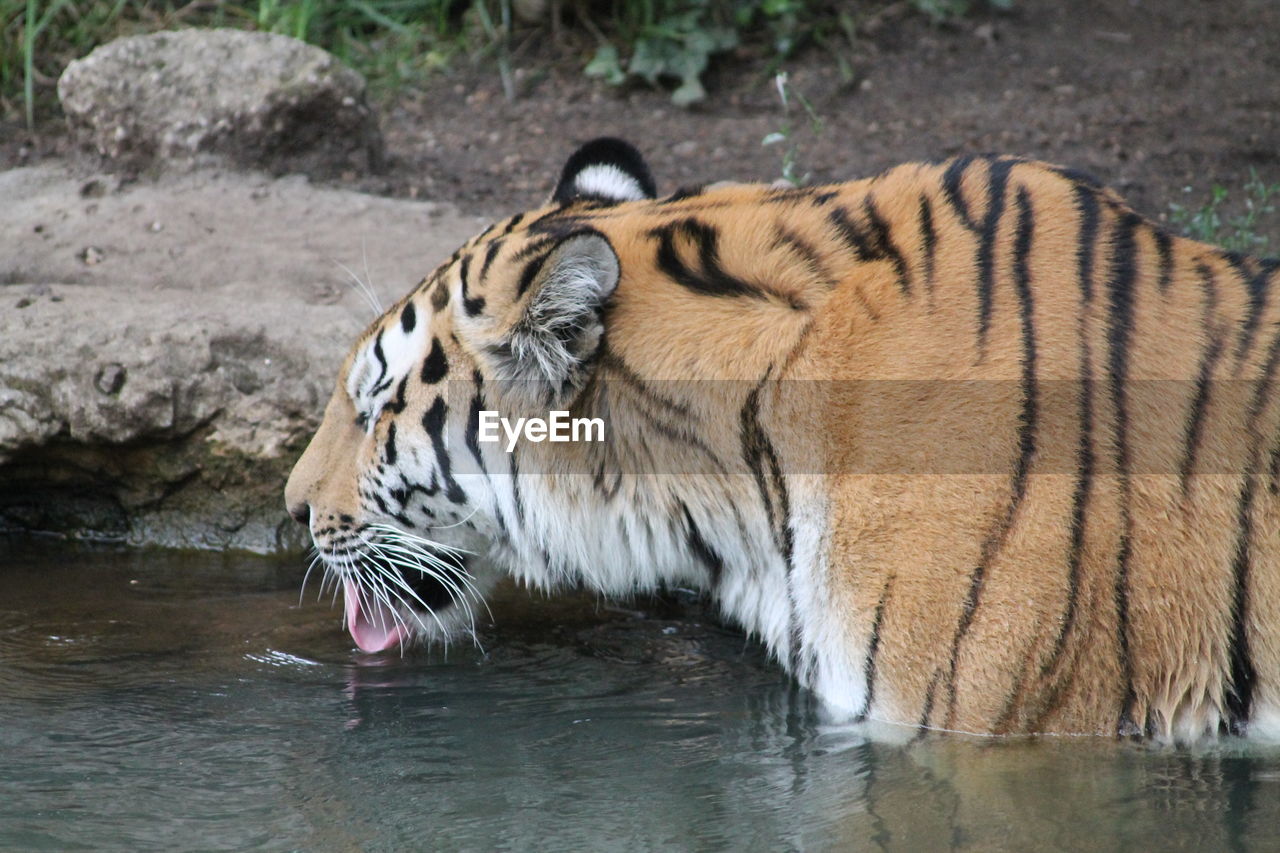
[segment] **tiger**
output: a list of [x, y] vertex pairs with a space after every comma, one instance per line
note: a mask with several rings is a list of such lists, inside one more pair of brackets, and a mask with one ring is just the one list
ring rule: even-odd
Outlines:
[[[1236, 735], [1280, 737], [1280, 300], [1275, 298], [1279, 261], [1229, 251], [1171, 233], [1084, 172], [1011, 155], [970, 155], [898, 165], [868, 179], [798, 188], [722, 181], [659, 196], [649, 166], [633, 145], [608, 136], [585, 143], [566, 161], [547, 204], [494, 223], [463, 245], [363, 333], [345, 359], [321, 423], [286, 483], [287, 512], [309, 528], [318, 562], [344, 593], [346, 627], [361, 650], [376, 651], [473, 635], [485, 595], [504, 575], [535, 589], [584, 588], [609, 597], [677, 587], [699, 589], [725, 620], [742, 628], [835, 720], [992, 735], [1065, 733], [1177, 742]], [[527, 430], [509, 443], [485, 437], [494, 413], [527, 419], [550, 412], [604, 421], [603, 440], [548, 441]]]

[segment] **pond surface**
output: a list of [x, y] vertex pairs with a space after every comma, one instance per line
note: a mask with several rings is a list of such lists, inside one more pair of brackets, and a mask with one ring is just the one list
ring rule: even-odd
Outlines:
[[583, 595], [549, 600], [512, 589], [498, 595], [483, 651], [470, 647], [401, 656], [355, 653], [330, 602], [315, 603], [315, 586], [299, 606], [300, 565], [251, 557], [54, 550], [0, 541], [0, 849], [39, 850], [891, 850], [1280, 850], [1280, 749], [1232, 741], [1194, 750], [1150, 747], [1089, 738], [993, 739], [932, 735], [908, 743], [911, 733], [829, 725], [806, 695], [794, 689], [753, 643], [706, 621], [697, 607], [651, 600], [611, 609]]

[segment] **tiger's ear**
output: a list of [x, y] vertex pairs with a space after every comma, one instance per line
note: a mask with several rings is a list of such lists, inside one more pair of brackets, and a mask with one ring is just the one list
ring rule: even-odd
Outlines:
[[578, 198], [613, 203], [656, 198], [656, 185], [648, 167], [637, 149], [625, 141], [609, 137], [601, 137], [586, 143], [573, 153], [566, 163], [550, 200], [554, 203], [566, 203]]
[[523, 305], [515, 303], [506, 323], [488, 328], [489, 341], [482, 349], [489, 362], [492, 378], [509, 384], [514, 393], [527, 399], [548, 402], [567, 402], [586, 380], [604, 334], [603, 311], [618, 284], [620, 273], [618, 258], [608, 240], [596, 231], [584, 231], [566, 238], [548, 254], [530, 283]]

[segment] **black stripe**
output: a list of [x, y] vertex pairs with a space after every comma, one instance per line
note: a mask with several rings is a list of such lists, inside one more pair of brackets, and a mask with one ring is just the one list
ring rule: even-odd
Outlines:
[[874, 702], [875, 683], [877, 668], [877, 654], [879, 649], [880, 637], [886, 605], [889, 595], [893, 578], [889, 577], [885, 582], [875, 610], [868, 646], [868, 650], [864, 665], [864, 679], [866, 687], [866, 694], [862, 708], [857, 715], [857, 721], [864, 721], [870, 713]]
[[1163, 294], [1167, 293], [1172, 280], [1173, 267], [1172, 244], [1172, 238], [1169, 233], [1157, 227], [1152, 229], [1158, 256], [1159, 271], [1158, 278], [1158, 291]]
[[513, 232], [516, 227], [520, 224], [526, 214], [522, 212], [515, 215], [507, 222], [501, 234], [504, 236], [508, 235]]
[[686, 540], [690, 550], [708, 569], [710, 576], [710, 586], [713, 591], [718, 587], [723, 574], [724, 566], [723, 558], [704, 538], [696, 524], [688, 507], [684, 502], [680, 501], [680, 506], [683, 512], [686, 524]]
[[864, 203], [864, 211], [868, 220], [873, 248], [892, 264], [897, 275], [900, 290], [905, 294], [911, 291], [911, 283], [909, 273], [905, 260], [893, 240], [888, 225], [880, 214], [872, 198], [869, 194]]
[[668, 203], [675, 202], [695, 197], [702, 194], [705, 188], [704, 185], [696, 185], [692, 186], [684, 186], [680, 187], [673, 193], [661, 200], [661, 203]]
[[996, 716], [990, 726], [990, 731], [995, 734], [1007, 734], [1012, 727], [1013, 720], [1019, 710], [1023, 711], [1024, 728], [1028, 716], [1026, 703], [1018, 703], [1023, 696], [1026, 687], [1025, 682], [1031, 657], [1029, 653], [1021, 659], [1017, 673], [1009, 683], [1001, 710]]
[[[1095, 467], [1093, 443], [1094, 423], [1094, 388], [1092, 350], [1088, 336], [1087, 309], [1093, 298], [1093, 270], [1098, 221], [1098, 206], [1094, 183], [1074, 181], [1075, 205], [1080, 221], [1076, 258], [1081, 298], [1078, 332], [1081, 353], [1079, 414], [1080, 434], [1076, 457], [1077, 478], [1073, 492], [1066, 601], [1063, 614], [1050, 656], [1040, 669], [1041, 681], [1052, 678], [1058, 671], [1078, 615], [1080, 585], [1089, 503]], [[1034, 728], [1046, 714], [1052, 712], [1057, 700], [1065, 691], [1065, 682], [1050, 684], [1046, 699], [1033, 722]]]
[[507, 455], [510, 463], [512, 495], [516, 518], [516, 525], [518, 529], [524, 527], [525, 513], [522, 494], [520, 490], [518, 452], [513, 452]]
[[384, 457], [385, 463], [389, 466], [395, 466], [398, 456], [396, 442], [397, 425], [393, 420], [388, 427], [386, 440], [384, 444]]
[[940, 670], [935, 672], [928, 686], [920, 717], [917, 725], [921, 730], [913, 740], [917, 740], [923, 737], [926, 732], [922, 731], [930, 725], [930, 720], [935, 702], [936, 690], [941, 674]]
[[998, 160], [990, 163], [988, 179], [988, 202], [980, 233], [980, 241], [977, 258], [978, 270], [978, 302], [979, 306], [978, 329], [978, 348], [980, 354], [984, 353], [993, 305], [995, 250], [999, 224], [1005, 207], [1005, 190], [1010, 170], [1017, 164], [1013, 161]]
[[383, 330], [379, 330], [372, 348], [372, 352], [379, 365], [379, 372], [375, 379], [369, 392], [370, 396], [389, 386], [389, 379], [384, 385], [383, 380], [386, 375], [388, 367], [386, 358], [381, 346], [381, 341]]
[[[565, 213], [568, 204], [562, 204], [543, 214], [527, 224], [526, 228], [528, 232], [547, 233], [563, 233], [565, 228], [571, 228], [584, 221], [583, 217]], [[583, 202], [579, 202], [579, 206], [583, 206]], [[584, 206], [591, 207], [590, 203]]]
[[810, 187], [770, 187], [762, 199], [767, 203], [799, 202], [810, 199], [814, 196], [815, 190]]
[[1256, 679], [1256, 672], [1251, 655], [1247, 624], [1248, 608], [1248, 588], [1251, 566], [1252, 509], [1256, 486], [1256, 473], [1252, 465], [1246, 475], [1237, 510], [1237, 523], [1239, 531], [1233, 565], [1232, 622], [1229, 646], [1230, 674], [1225, 699], [1228, 715], [1228, 728], [1234, 734], [1244, 734], [1249, 720]]
[[996, 241], [1000, 222], [1003, 216], [1007, 183], [1012, 169], [1021, 162], [1015, 158], [984, 158], [988, 165], [988, 173], [986, 177], [987, 202], [982, 221], [978, 223], [972, 217], [963, 194], [962, 179], [975, 158], [966, 156], [954, 159], [944, 173], [942, 180], [944, 194], [963, 225], [979, 237], [979, 243], [976, 262], [978, 268], [977, 287], [978, 312], [977, 325], [977, 345], [980, 358], [984, 357], [993, 304]]
[[460, 290], [463, 300], [464, 310], [468, 316], [474, 316], [480, 313], [484, 308], [486, 303], [484, 297], [468, 298], [468, 291], [469, 286], [468, 275], [470, 260], [470, 255], [461, 258], [459, 273], [461, 286]]
[[[420, 493], [429, 498], [434, 496], [439, 493], [440, 489], [438, 482], [433, 476], [433, 481], [431, 485], [425, 486], [407, 479], [403, 481], [406, 489], [411, 493]], [[431, 510], [428, 510], [429, 515]]]
[[921, 195], [918, 218], [923, 254], [922, 261], [926, 291], [933, 292], [935, 269], [935, 252], [937, 240], [937, 235], [933, 220], [932, 208], [931, 203], [927, 196]]
[[[572, 229], [556, 236], [545, 237], [530, 241], [516, 252], [510, 260], [515, 263], [520, 263], [533, 256], [542, 253], [546, 250], [553, 248], [567, 237], [582, 233], [588, 230], [582, 228], [580, 222], [575, 221]], [[599, 233], [592, 230], [591, 233]]]
[[[721, 264], [718, 249], [718, 232], [712, 227], [690, 218], [651, 231], [650, 235], [658, 239], [657, 264], [664, 274], [691, 291], [707, 296], [764, 298], [764, 293], [741, 280], [727, 274]], [[696, 272], [682, 259], [676, 245], [677, 234], [687, 238], [696, 245], [701, 269]]]
[[642, 396], [648, 405], [661, 407], [664, 411], [661, 416], [665, 418], [678, 417], [687, 419], [691, 417], [692, 413], [688, 405], [660, 394], [648, 384], [626, 363], [624, 359], [611, 349], [604, 348], [600, 354], [600, 364], [618, 374], [618, 378]]
[[401, 379], [396, 392], [392, 400], [385, 405], [385, 410], [393, 414], [401, 414], [405, 409], [407, 404], [406, 399], [406, 393], [408, 374]]
[[1111, 264], [1107, 284], [1108, 308], [1108, 382], [1115, 411], [1116, 459], [1121, 493], [1121, 537], [1118, 550], [1113, 597], [1117, 615], [1117, 635], [1125, 693], [1117, 724], [1117, 732], [1122, 736], [1132, 731], [1141, 731], [1132, 716], [1136, 700], [1129, 635], [1129, 563], [1131, 558], [1133, 525], [1131, 502], [1131, 456], [1129, 447], [1127, 381], [1134, 310], [1134, 286], [1137, 268], [1135, 231], [1143, 224], [1141, 217], [1131, 211], [1122, 211], [1113, 228]]
[[[523, 296], [539, 273], [549, 257], [550, 251], [535, 258], [526, 265], [523, 270], [519, 279], [516, 294], [517, 298]], [[570, 330], [575, 333], [577, 330]]]
[[681, 445], [693, 448], [710, 460], [715, 472], [725, 472], [725, 465], [701, 436], [698, 422], [691, 420], [693, 416], [687, 405], [678, 402], [657, 392], [631, 369], [620, 356], [606, 347], [602, 341], [599, 359], [602, 366], [608, 368], [610, 373], [601, 386], [607, 391], [616, 381], [624, 391], [635, 394], [643, 404], [635, 407], [634, 411], [647, 422], [648, 429]]
[[1093, 300], [1093, 264], [1099, 217], [1098, 203], [1096, 193], [1091, 188], [1077, 184], [1074, 188], [1076, 209], [1080, 219], [1080, 226], [1077, 249], [1077, 262], [1078, 274], [1084, 302], [1087, 306]]
[[1106, 189], [1102, 181], [1093, 175], [1078, 169], [1050, 166], [1049, 170], [1072, 183], [1078, 187], [1095, 191], [1102, 191]]
[[401, 313], [400, 320], [402, 330], [407, 334], [412, 332], [416, 324], [416, 311], [412, 301], [407, 301]]
[[1258, 458], [1263, 449], [1263, 438], [1260, 434], [1259, 422], [1270, 400], [1277, 369], [1280, 364], [1280, 333], [1273, 337], [1264, 368], [1253, 397], [1248, 416], [1248, 432], [1253, 443], [1250, 460], [1238, 507], [1237, 520], [1239, 531], [1233, 565], [1234, 584], [1232, 606], [1232, 628], [1229, 648], [1231, 664], [1229, 690], [1226, 696], [1230, 730], [1243, 735], [1250, 715], [1257, 674], [1253, 663], [1248, 635], [1249, 585], [1251, 574], [1253, 525], [1252, 512], [1258, 478]]
[[790, 526], [790, 511], [788, 491], [775, 450], [758, 420], [759, 394], [769, 380], [767, 376], [749, 394], [740, 413], [740, 438], [743, 457], [756, 482], [776, 545], [783, 556], [788, 573], [792, 570], [793, 536]]
[[1192, 473], [1194, 473], [1212, 386], [1212, 375], [1224, 348], [1223, 336], [1216, 321], [1217, 291], [1213, 272], [1204, 262], [1197, 265], [1204, 295], [1204, 306], [1201, 325], [1210, 335], [1209, 346], [1202, 355], [1192, 401], [1185, 431], [1183, 460], [1180, 469], [1180, 487], [1184, 500], [1189, 494]]
[[442, 281], [437, 281], [434, 285], [431, 296], [431, 303], [434, 311], [439, 312], [443, 310], [448, 304], [450, 297], [450, 291], [446, 284]]
[[447, 450], [444, 434], [445, 422], [448, 409], [443, 397], [438, 397], [423, 416], [422, 424], [430, 439], [436, 458], [440, 479], [444, 484], [446, 496], [452, 503], [465, 503], [465, 494], [451, 474], [451, 463]]
[[486, 278], [491, 267], [495, 261], [503, 245], [503, 240], [499, 238], [492, 241], [488, 246], [485, 253], [485, 257], [480, 270], [480, 279]]
[[421, 381], [425, 384], [436, 384], [444, 378], [448, 370], [448, 362], [439, 339], [433, 337], [431, 348], [423, 363], [420, 375]]
[[1035, 451], [1036, 420], [1038, 415], [1038, 390], [1036, 381], [1037, 349], [1029, 261], [1035, 224], [1035, 215], [1029, 193], [1025, 187], [1020, 187], [1017, 197], [1018, 214], [1013, 263], [1014, 282], [1019, 301], [1023, 355], [1021, 359], [1023, 407], [1019, 430], [1020, 453], [1015, 478], [1015, 495], [1020, 499], [1023, 493], [1031, 459]]
[[[604, 457], [597, 458], [596, 466], [593, 476], [593, 486], [606, 503], [612, 501], [619, 493], [622, 483], [622, 472], [616, 469], [606, 472]], [[619, 515], [619, 527], [625, 531], [625, 527]], [[627, 534], [623, 533], [624, 539]]]
[[[479, 446], [478, 432], [479, 426], [479, 415], [484, 406], [483, 394], [477, 393], [472, 396], [469, 408], [468, 417], [465, 429], [465, 443], [483, 474], [487, 475], [487, 468]], [[500, 522], [502, 513], [498, 513]]]
[[1036, 378], [1037, 349], [1029, 264], [1035, 220], [1029, 192], [1023, 186], [1018, 193], [1016, 202], [1018, 213], [1014, 247], [1013, 271], [1022, 328], [1021, 386], [1022, 406], [1018, 426], [1018, 441], [1019, 453], [1012, 479], [1010, 500], [1003, 518], [988, 535], [982, 546], [979, 563], [973, 570], [952, 645], [948, 683], [948, 721], [954, 717], [957, 703], [956, 679], [960, 646], [970, 628], [983, 591], [986, 573], [1008, 534], [1017, 511], [1025, 496], [1030, 466], [1036, 450], [1036, 435], [1039, 402]]
[[962, 182], [965, 173], [975, 158], [967, 155], [953, 159], [945, 171], [942, 178], [942, 188], [948, 201], [963, 224], [971, 230], [976, 231], [978, 226], [970, 216], [967, 204], [963, 194]]
[[1238, 364], [1242, 362], [1253, 343], [1262, 315], [1266, 308], [1269, 292], [1268, 282], [1271, 275], [1280, 265], [1280, 259], [1260, 259], [1252, 273], [1238, 255], [1228, 255], [1228, 260], [1244, 279], [1248, 291], [1249, 303], [1249, 310], [1242, 328], [1235, 352], [1235, 358]]
[[1081, 336], [1082, 356], [1082, 373], [1079, 415], [1080, 423], [1080, 438], [1076, 456], [1077, 476], [1072, 502], [1071, 536], [1068, 557], [1067, 599], [1057, 635], [1049, 658], [1041, 669], [1041, 679], [1047, 678], [1056, 672], [1065, 651], [1066, 644], [1076, 621], [1087, 518], [1088, 502], [1091, 490], [1095, 464], [1092, 442], [1094, 427], [1092, 366], [1090, 348], [1082, 330]]
[[867, 262], [887, 259], [883, 253], [875, 251], [872, 246], [871, 237], [850, 218], [847, 210], [837, 206], [828, 215], [828, 220], [836, 229], [839, 235], [853, 251], [858, 261]]
[[1270, 454], [1270, 459], [1268, 468], [1269, 474], [1270, 485], [1269, 489], [1272, 495], [1280, 495], [1280, 441], [1272, 447]]
[[808, 269], [813, 277], [821, 279], [825, 286], [833, 287], [836, 283], [831, 276], [818, 252], [811, 243], [784, 226], [779, 226], [778, 235], [774, 242], [774, 246], [788, 249], [794, 253]]

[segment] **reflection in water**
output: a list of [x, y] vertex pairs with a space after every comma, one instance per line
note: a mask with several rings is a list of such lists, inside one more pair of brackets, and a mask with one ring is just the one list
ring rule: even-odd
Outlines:
[[1280, 821], [1280, 750], [1233, 741], [1191, 751], [1083, 738], [983, 739], [833, 725], [741, 636], [705, 623], [697, 608], [642, 602], [645, 613], [610, 609], [580, 596], [546, 602], [511, 590], [493, 605], [498, 626], [485, 633], [486, 654], [470, 648], [405, 656], [354, 654], [329, 603], [298, 605], [296, 568], [253, 558], [77, 552], [52, 555], [12, 547], [0, 551], [0, 849], [422, 849], [977, 850], [1273, 850]]

